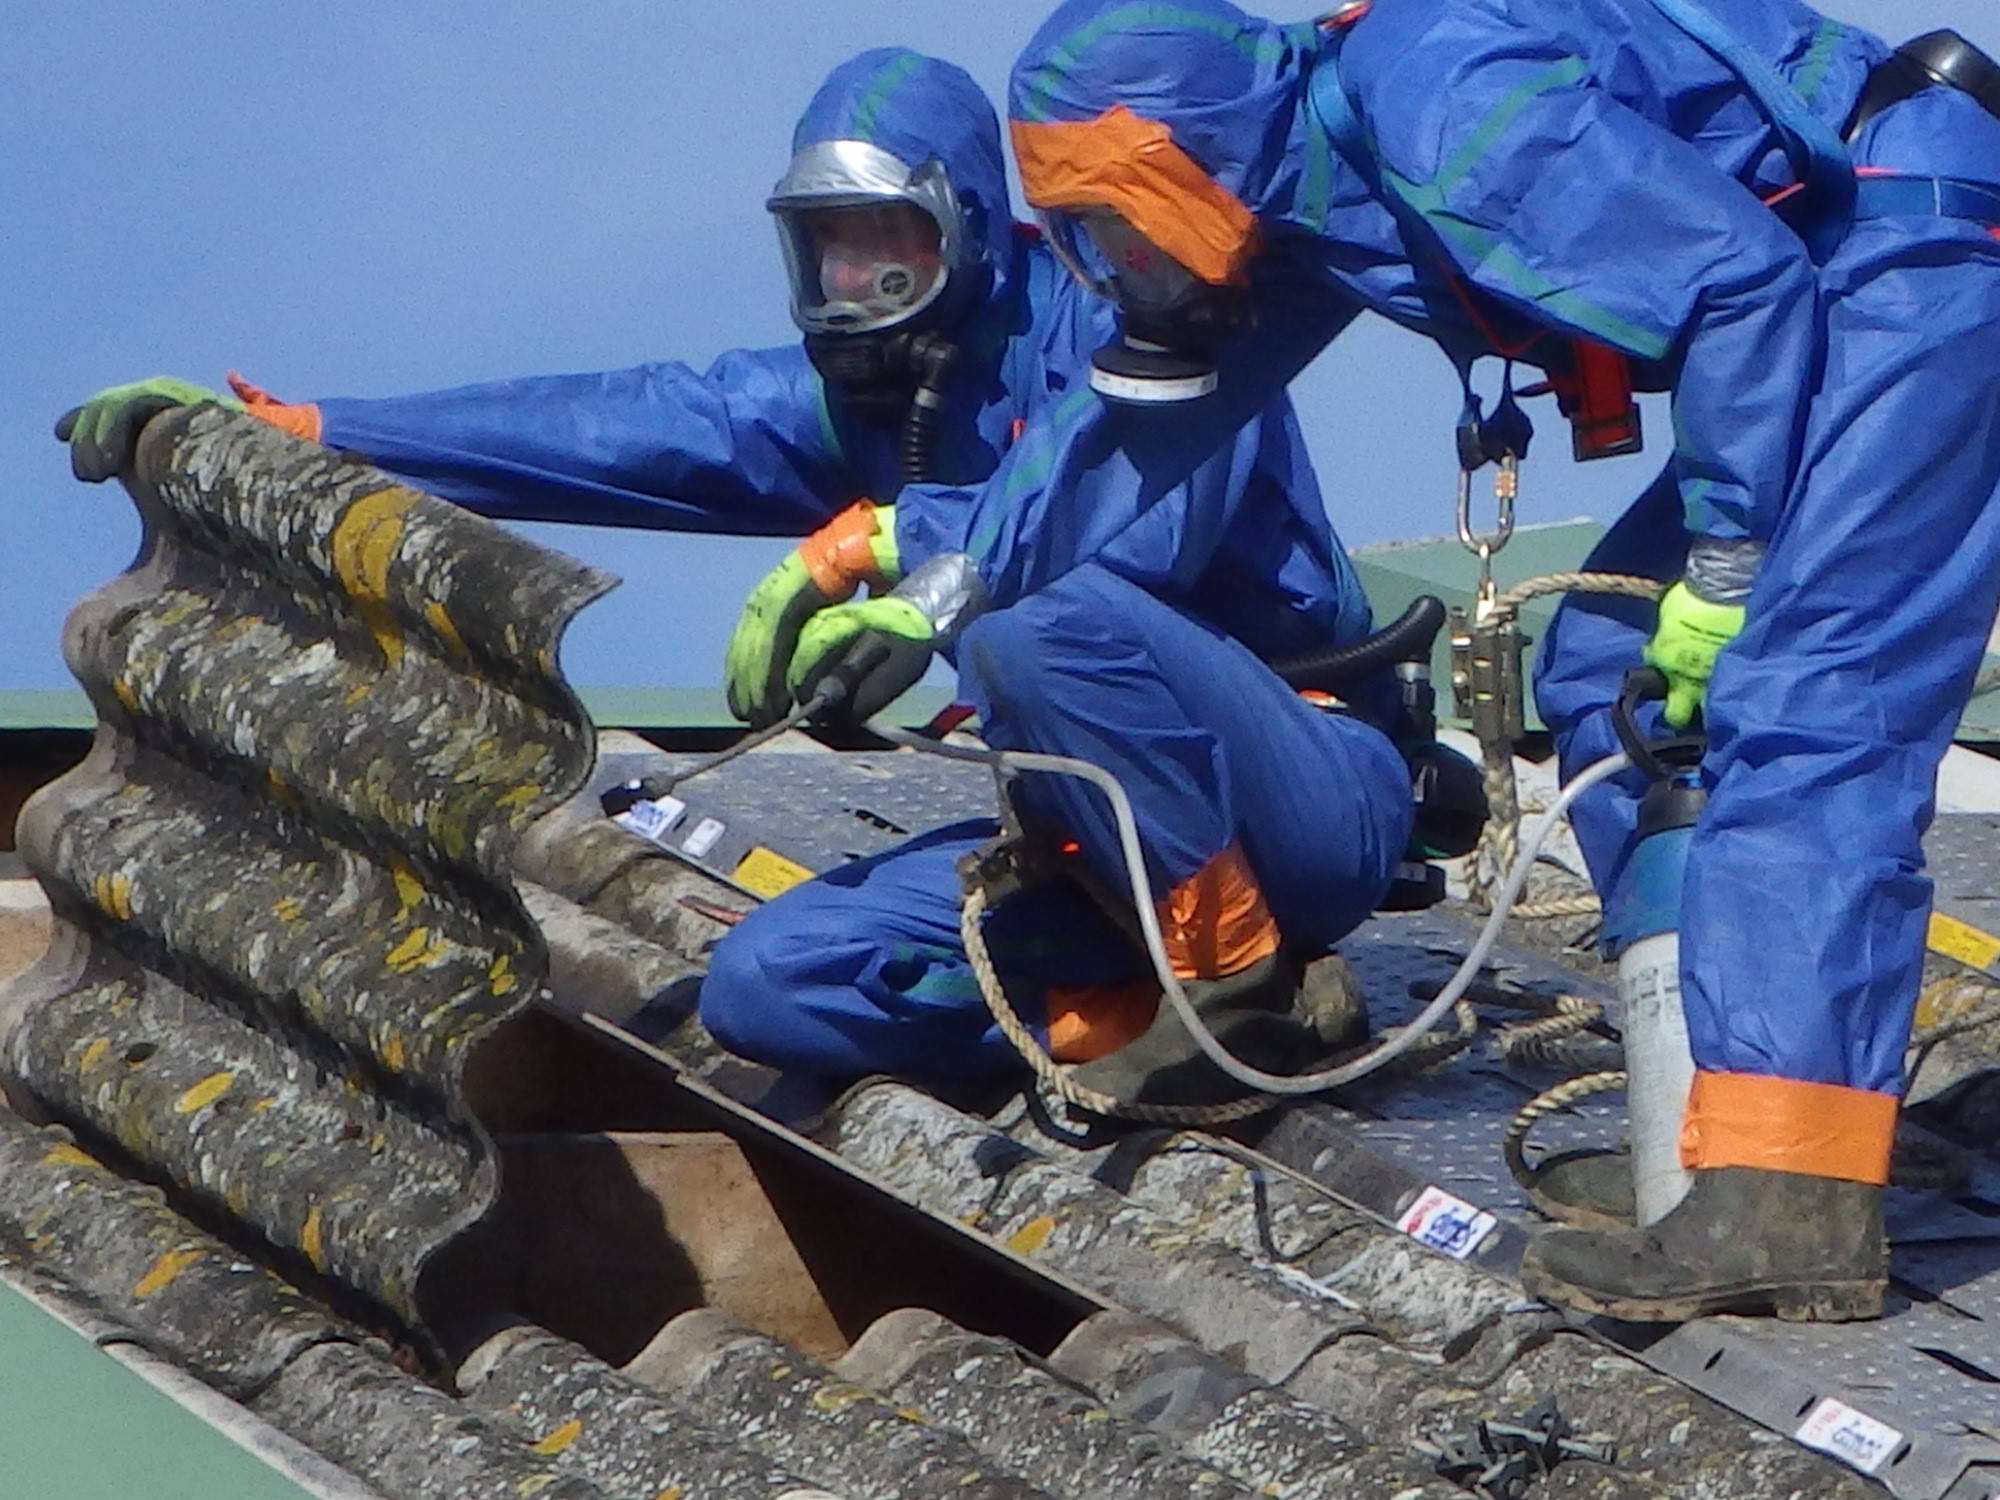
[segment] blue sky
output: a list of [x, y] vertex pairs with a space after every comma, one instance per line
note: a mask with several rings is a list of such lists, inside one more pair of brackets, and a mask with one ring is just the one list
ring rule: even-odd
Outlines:
[[[76, 485], [48, 428], [57, 413], [103, 385], [162, 372], [217, 386], [232, 366], [286, 399], [403, 393], [504, 376], [611, 368], [667, 357], [702, 364], [723, 348], [790, 340], [779, 258], [762, 199], [784, 166], [793, 118], [831, 66], [864, 47], [899, 42], [961, 62], [999, 99], [1010, 59], [1050, 8], [1050, 0], [892, 5], [855, 0], [429, 4], [367, 0], [308, 6], [220, 0], [184, 7], [104, 0], [94, 5], [11, 6], [0, 47], [0, 469], [0, 688], [68, 686], [57, 643], [64, 610], [131, 561], [139, 530], [122, 490]], [[1445, 533], [1451, 525], [1456, 378], [1426, 343], [1375, 322], [1352, 330], [1294, 386], [1336, 525], [1350, 544]], [[772, 542], [534, 526], [533, 535], [623, 575], [626, 586], [578, 619], [564, 650], [571, 678], [582, 685], [712, 685], [740, 599], [783, 548]], [[1612, 515], [1643, 485], [1664, 446], [1663, 413], [1650, 411], [1650, 453], [1576, 469], [1552, 409], [1524, 479], [1523, 520]], [[1830, 0], [1825, 9], [1897, 39], [1945, 24], [2000, 52], [1990, 0]]]

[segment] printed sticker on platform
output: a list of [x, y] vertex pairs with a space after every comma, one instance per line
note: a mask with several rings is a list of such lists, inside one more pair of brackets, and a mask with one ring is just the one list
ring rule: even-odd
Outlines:
[[1496, 1217], [1435, 1187], [1427, 1187], [1398, 1222], [1399, 1229], [1420, 1242], [1455, 1259], [1465, 1260], [1477, 1251], [1497, 1225]]
[[726, 830], [726, 824], [712, 817], [703, 817], [683, 841], [681, 847], [684, 852], [695, 858], [702, 858], [714, 848]]
[[633, 833], [656, 842], [665, 842], [665, 837], [686, 817], [686, 805], [678, 799], [669, 796], [636, 803], [627, 811], [616, 816], [615, 821]]
[[1818, 1402], [1796, 1434], [1797, 1441], [1806, 1446], [1833, 1455], [1866, 1474], [1873, 1475], [1891, 1459], [1905, 1440], [1902, 1432], [1835, 1399], [1824, 1398]]
[[1990, 970], [2000, 958], [2000, 940], [1976, 927], [1940, 912], [1932, 912], [1927, 925], [1927, 947], [1932, 951], [1978, 970]]
[[765, 899], [773, 898], [813, 877], [812, 871], [764, 846], [759, 845], [752, 848], [734, 870], [732, 877], [740, 886]]

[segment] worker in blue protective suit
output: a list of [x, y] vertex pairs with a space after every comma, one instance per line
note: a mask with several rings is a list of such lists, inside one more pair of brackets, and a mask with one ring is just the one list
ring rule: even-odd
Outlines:
[[[805, 537], [748, 601], [725, 663], [731, 707], [754, 724], [773, 724], [860, 635], [911, 646], [860, 683], [848, 709], [865, 718], [910, 682], [960, 614], [971, 626], [953, 649], [992, 744], [1081, 754], [1115, 770], [1134, 796], [1172, 959], [1213, 1022], [1273, 1066], [1307, 1037], [1291, 1014], [1308, 962], [1367, 914], [1404, 851], [1411, 814], [1408, 774], [1386, 736], [1382, 682], [1357, 684], [1346, 717], [1307, 707], [1263, 663], [1365, 637], [1369, 608], [1324, 510], [1290, 407], [1278, 395], [1210, 461], [1197, 507], [1184, 490], [1070, 566], [1071, 535], [1054, 528], [1036, 540], [1048, 588], [979, 616], [948, 556], [926, 570], [969, 486], [990, 477], [1013, 441], [1098, 400], [1086, 387], [1090, 352], [1111, 333], [1111, 312], [1076, 286], [1034, 234], [1009, 220], [998, 118], [963, 71], [904, 50], [867, 52], [834, 72], [800, 120], [791, 165], [771, 195], [805, 347], [726, 354], [701, 376], [681, 365], [511, 381], [407, 398], [288, 404], [237, 381], [248, 411], [295, 434], [357, 453], [475, 511], [511, 518]], [[761, 907], [719, 944], [700, 1005], [714, 1033], [744, 1055], [819, 1074], [996, 1075], [1020, 1066], [991, 1023], [958, 938], [955, 857], [996, 830], [968, 824], [834, 872]], [[994, 910], [991, 948], [1021, 1007], [1063, 1061], [1090, 1063], [1109, 1092], [1208, 1089], [1186, 1036], [1162, 1018], [1145, 958], [1070, 880], [1059, 880]], [[78, 477], [105, 478], [124, 467], [144, 416], [166, 404], [224, 398], [164, 379], [105, 391], [63, 421]], [[1067, 782], [1030, 778], [1021, 799], [1116, 891], [1126, 886], [1105, 807]], [[1362, 1023], [1357, 996], [1320, 985], [1315, 1037], [1340, 1040]]]
[[[2000, 98], [1968, 47], [1951, 66], [1902, 69], [1879, 39], [1784, 0], [1356, 0], [1313, 24], [1273, 25], [1219, 0], [1068, 0], [1032, 39], [1013, 75], [1009, 109], [1024, 189], [1078, 275], [1120, 305], [1123, 337], [1094, 357], [1093, 381], [1116, 400], [1024, 440], [958, 520], [954, 540], [995, 607], [1045, 583], [1039, 537], [1072, 534], [1078, 555], [1140, 520], [1318, 352], [1364, 309], [1430, 335], [1460, 366], [1497, 352], [1570, 383], [1622, 355], [1639, 387], [1672, 391], [1675, 442], [1669, 471], [1607, 539], [1592, 565], [1676, 580], [1656, 616], [1631, 603], [1566, 608], [1540, 666], [1541, 703], [1571, 771], [1612, 746], [1605, 715], [1625, 669], [1651, 659], [1671, 680], [1670, 720], [1706, 713], [1708, 808], [1692, 841], [1681, 931], [1685, 1004], [1698, 1072], [1683, 1139], [1694, 1187], [1676, 1211], [1645, 1232], [1544, 1234], [1523, 1267], [1537, 1292], [1619, 1317], [1664, 1319], [1723, 1307], [1838, 1319], [1879, 1310], [1885, 1277], [1880, 1207], [1930, 899], [1919, 850], [1936, 766], [1971, 683], [2000, 584], [2000, 118]], [[1611, 880], [1631, 839], [1631, 786], [1586, 801], [1579, 817], [1599, 880]]]

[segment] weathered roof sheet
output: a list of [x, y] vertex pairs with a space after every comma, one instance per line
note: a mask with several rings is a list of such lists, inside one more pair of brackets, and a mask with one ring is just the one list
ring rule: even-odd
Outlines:
[[610, 580], [353, 462], [211, 408], [157, 419], [142, 439], [132, 490], [147, 530], [140, 562], [71, 613], [65, 651], [101, 715], [98, 737], [86, 764], [36, 795], [19, 824], [23, 856], [49, 892], [58, 930], [50, 960], [9, 988], [0, 1016], [10, 1086], [36, 1110], [122, 1152], [142, 1172], [422, 1330], [424, 1265], [493, 1198], [492, 1151], [458, 1094], [468, 1052], [535, 994], [544, 950], [506, 875], [518, 833], [577, 786], [592, 764], [592, 729], [557, 672], [556, 644], [569, 618]]

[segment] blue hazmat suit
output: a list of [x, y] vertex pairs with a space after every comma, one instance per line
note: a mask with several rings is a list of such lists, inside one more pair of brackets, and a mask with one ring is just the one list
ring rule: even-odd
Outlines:
[[[1240, 841], [1289, 942], [1319, 952], [1364, 918], [1403, 854], [1411, 812], [1407, 772], [1380, 730], [1386, 681], [1358, 695], [1362, 717], [1331, 718], [1301, 703], [1262, 662], [1366, 636], [1368, 602], [1330, 525], [1289, 403], [1278, 392], [1206, 462], [1201, 487], [1180, 487], [1113, 537], [1052, 522], [1035, 540], [1037, 585], [977, 622], [955, 646], [963, 684], [993, 745], [1083, 756], [1116, 773], [1133, 796], [1157, 895]], [[955, 515], [1013, 446], [1099, 402], [1086, 386], [1089, 353], [1111, 333], [1109, 310], [1075, 284], [1033, 233], [1011, 223], [997, 117], [962, 70], [897, 48], [865, 53], [833, 72], [801, 118], [793, 144], [864, 139], [915, 167], [936, 156], [945, 165], [980, 249], [981, 284], [960, 290], [952, 331], [962, 350], [945, 402], [935, 484], [899, 491], [896, 428], [856, 422], [799, 347], [727, 353], [701, 374], [680, 364], [506, 381], [396, 399], [320, 401], [323, 437], [472, 510], [502, 518], [758, 535], [807, 535], [860, 496], [896, 503], [903, 556], [926, 557], [959, 530]], [[753, 913], [718, 945], [700, 1006], [724, 1044], [758, 1060], [829, 1076], [892, 1070], [956, 1077], [1010, 1071], [1019, 1061], [992, 1029], [958, 937], [955, 855], [996, 831], [971, 825], [935, 833], [792, 890]], [[1136, 976], [1144, 958], [1068, 887], [1026, 896], [995, 913], [992, 951], [1034, 1017], [1041, 983], [1119, 982]], [[1126, 883], [1107, 807], [1068, 781], [1031, 778], [1029, 804], [1074, 832], [1095, 867], [1120, 890]]]
[[[1990, 218], [1930, 192], [1931, 179], [2000, 184], [2000, 124], [1964, 93], [1933, 87], [1881, 112], [1851, 145], [1863, 188], [1851, 228], [1833, 235], [1767, 204], [1807, 174], [1747, 75], [1645, 0], [1380, 0], [1350, 25], [1278, 26], [1215, 0], [1070, 0], [1037, 32], [1012, 75], [1015, 122], [1092, 122], [1117, 105], [1171, 128], [1173, 142], [1255, 214], [1260, 245], [1248, 268], [1257, 325], [1222, 348], [1218, 396], [1174, 412], [1092, 410], [1021, 445], [964, 516], [958, 538], [1001, 603], [1040, 581], [1035, 537], [1066, 527], [1108, 537], [1150, 508], [1364, 309], [1428, 334], [1459, 364], [1495, 352], [1560, 371], [1570, 337], [1593, 338], [1630, 356], [1642, 387], [1672, 391], [1673, 447], [1668, 469], [1605, 539], [1590, 566], [1674, 578], [1693, 536], [1765, 544], [1743, 633], [1719, 660], [1707, 694], [1709, 804], [1690, 848], [1682, 930], [1683, 998], [1698, 1070], [1769, 1080], [1779, 1106], [1791, 1082], [1894, 1096], [1917, 992], [1930, 896], [1918, 841], [1932, 813], [1934, 773], [1974, 677], [2000, 585], [2000, 251]], [[1557, 733], [1566, 775], [1614, 749], [1607, 709], [1651, 629], [1647, 605], [1580, 599], [1565, 605], [1538, 664], [1538, 705]], [[1792, 0], [1700, 0], [1823, 129], [1838, 135], [1887, 45]], [[1621, 783], [1579, 803], [1577, 821], [1599, 887], [1611, 887], [1632, 844], [1635, 785]], [[1783, 1165], [1789, 1144], [1773, 1135], [1736, 1162], [1711, 1156], [1697, 1165]], [[1917, 192], [1876, 193], [1868, 180], [1914, 179]], [[1828, 246], [1817, 265], [1802, 235]]]

